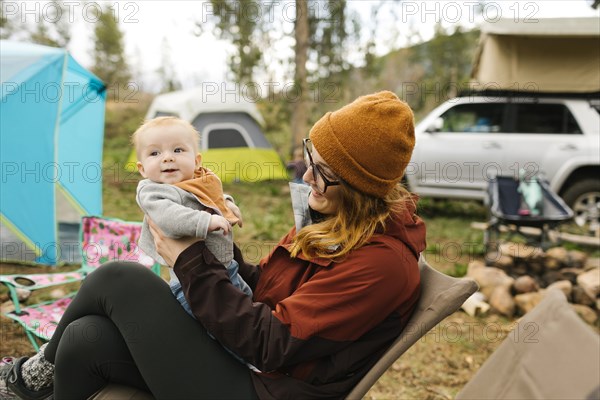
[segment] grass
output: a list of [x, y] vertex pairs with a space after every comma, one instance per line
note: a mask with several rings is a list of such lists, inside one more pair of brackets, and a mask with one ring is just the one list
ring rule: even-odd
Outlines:
[[425, 221], [427, 228], [427, 247], [424, 254], [429, 263], [437, 269], [452, 276], [464, 276], [466, 272], [466, 267], [470, 261], [483, 257], [484, 253], [483, 238], [483, 232], [471, 228], [470, 224], [474, 221], [485, 221], [488, 213], [482, 204], [474, 201], [454, 201], [425, 198], [420, 200], [418, 212]]
[[[458, 311], [446, 319], [419, 341], [388, 370], [367, 395], [366, 399], [452, 399], [501, 342], [514, 322], [492, 315], [484, 319], [470, 317]], [[488, 213], [482, 204], [475, 202], [421, 199], [418, 210], [427, 227], [427, 246], [425, 257], [434, 268], [453, 276], [464, 276], [469, 261], [483, 258], [483, 232], [470, 228], [471, 221], [486, 221]], [[246, 259], [255, 262], [267, 255], [278, 239], [288, 231], [294, 220], [289, 198], [288, 182], [275, 181], [271, 182], [224, 184], [224, 191], [234, 196], [243, 213], [243, 228], [234, 227], [234, 236]], [[103, 166], [104, 170], [103, 193], [104, 215], [129, 220], [141, 220], [143, 216], [135, 202], [135, 191], [139, 177], [123, 169], [130, 151], [129, 137], [142, 119], [148, 100], [143, 98], [136, 104], [109, 104], [107, 108]], [[5, 317], [0, 317], [1, 332], [0, 355], [31, 355], [31, 348], [21, 328]], [[37, 272], [57, 271], [46, 267], [27, 267], [20, 265], [0, 264], [0, 273]], [[282, 154], [286, 151], [284, 143], [289, 143], [289, 131], [269, 132], [269, 139]], [[48, 299], [49, 291], [32, 296], [30, 303]], [[7, 301], [6, 289], [0, 288], [0, 300]], [[57, 268], [61, 271], [72, 270], [77, 266]]]
[[[417, 343], [400, 359], [392, 366], [367, 395], [366, 399], [451, 399], [463, 387], [486, 359], [500, 343], [500, 339], [491, 340], [481, 333], [486, 325], [495, 324], [500, 328], [499, 338], [506, 336], [501, 328], [510, 325], [510, 321], [503, 321], [493, 316], [487, 319], [473, 318], [459, 312], [449, 317]], [[234, 228], [234, 237], [248, 260], [254, 262], [267, 255], [277, 241], [291, 226], [293, 219], [287, 182], [277, 181], [256, 183], [234, 183], [224, 185], [224, 190], [234, 196], [244, 215], [244, 226]], [[432, 203], [423, 199], [420, 210], [428, 229], [427, 259], [437, 269], [456, 276], [464, 275], [468, 260], [482, 256], [480, 248], [473, 246], [474, 250], [461, 244], [463, 240], [475, 242], [481, 241], [481, 232], [473, 230], [469, 227], [471, 219], [464, 205], [445, 201]], [[130, 182], [124, 179], [114, 180], [106, 173], [104, 191], [105, 215], [126, 219], [140, 220], [142, 215], [134, 201], [135, 188], [137, 180]], [[28, 355], [31, 349], [21, 329], [3, 316], [1, 320], [3, 338], [0, 348], [0, 354]], [[22, 266], [1, 265], [1, 274], [22, 271]], [[47, 292], [30, 300], [36, 302], [48, 296]], [[477, 216], [478, 204], [472, 204], [473, 214]]]

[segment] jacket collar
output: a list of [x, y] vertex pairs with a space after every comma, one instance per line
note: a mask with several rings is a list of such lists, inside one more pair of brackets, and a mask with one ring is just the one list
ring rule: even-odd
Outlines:
[[[296, 256], [296, 258], [305, 261], [309, 263], [315, 264], [321, 267], [327, 268], [331, 267], [334, 261], [333, 260], [320, 257], [318, 258], [310, 258], [312, 259], [307, 258], [301, 253]], [[291, 243], [288, 243], [284, 244], [280, 244], [279, 246], [283, 248], [289, 255], [291, 248], [292, 244]]]

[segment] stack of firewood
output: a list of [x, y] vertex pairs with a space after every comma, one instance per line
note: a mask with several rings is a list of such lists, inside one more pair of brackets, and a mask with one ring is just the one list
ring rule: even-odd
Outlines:
[[562, 290], [575, 310], [583, 319], [592, 324], [598, 320], [600, 308], [600, 258], [587, 258], [583, 252], [557, 247], [544, 251], [540, 248], [516, 243], [502, 243], [497, 250], [486, 255], [486, 264], [482, 261], [472, 261], [468, 267], [467, 277], [475, 279], [480, 286], [480, 291], [466, 302], [463, 308], [471, 314], [489, 311], [511, 317], [525, 314], [538, 304], [549, 289], [556, 288]]

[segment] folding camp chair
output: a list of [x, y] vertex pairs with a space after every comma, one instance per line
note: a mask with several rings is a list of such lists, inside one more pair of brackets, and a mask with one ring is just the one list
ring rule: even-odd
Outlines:
[[[527, 240], [531, 245], [541, 247], [545, 250], [551, 246], [550, 232], [557, 229], [559, 225], [571, 220], [574, 215], [573, 211], [550, 187], [549, 183], [544, 179], [536, 177], [542, 193], [542, 212], [538, 215], [521, 215], [523, 195], [519, 191], [519, 181], [510, 176], [502, 176], [498, 175], [489, 181], [488, 188], [489, 219], [487, 228], [484, 234], [484, 244], [487, 251], [496, 250], [500, 236], [501, 228], [506, 228], [509, 233], [505, 240], [509, 241], [513, 236], [520, 236]], [[541, 229], [539, 235], [531, 236], [520, 229], [529, 227]]]
[[455, 278], [441, 273], [432, 268], [422, 256], [419, 262], [419, 266], [421, 277], [421, 295], [416, 308], [406, 327], [390, 347], [347, 396], [346, 400], [356, 400], [361, 399], [394, 362], [422, 337], [446, 317], [458, 310], [465, 300], [473, 294], [479, 287], [474, 280], [463, 278]]
[[16, 289], [20, 288], [31, 291], [81, 281], [88, 274], [105, 262], [117, 260], [137, 262], [152, 269], [156, 274], [160, 274], [160, 265], [140, 250], [137, 245], [141, 230], [141, 224], [137, 222], [131, 222], [96, 216], [84, 216], [81, 221], [80, 234], [80, 241], [82, 256], [82, 265], [77, 271], [64, 273], [0, 275], [0, 282], [7, 285], [15, 310], [4, 314], [22, 325], [35, 350], [39, 349], [38, 339], [46, 341], [51, 338], [62, 315], [76, 293], [72, 293], [62, 298], [23, 307], [18, 300]]
[[[445, 318], [459, 309], [466, 299], [478, 289], [478, 285], [473, 280], [454, 278], [443, 274], [430, 267], [422, 256], [419, 262], [421, 277], [421, 296], [414, 312], [406, 327], [386, 352], [354, 388], [347, 397], [347, 400], [357, 400], [362, 398], [372, 386], [400, 356], [429, 331]], [[111, 384], [92, 397], [93, 400], [116, 399], [138, 399], [142, 400], [153, 399], [151, 395], [141, 391], [115, 384]]]

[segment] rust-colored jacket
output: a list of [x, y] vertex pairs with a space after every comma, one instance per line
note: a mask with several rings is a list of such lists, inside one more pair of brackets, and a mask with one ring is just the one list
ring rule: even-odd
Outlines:
[[225, 346], [264, 372], [252, 374], [256, 390], [261, 399], [343, 398], [381, 355], [405, 326], [419, 297], [418, 256], [425, 248], [425, 225], [410, 209], [387, 221], [385, 233], [376, 235], [364, 246], [354, 251], [340, 262], [315, 259], [291, 258], [288, 249], [295, 232], [294, 227], [257, 267], [243, 263], [239, 249], [235, 251], [241, 275], [254, 291], [254, 298], [250, 299], [229, 283], [227, 272], [201, 242], [192, 245], [179, 256], [174, 268], [196, 318]]

